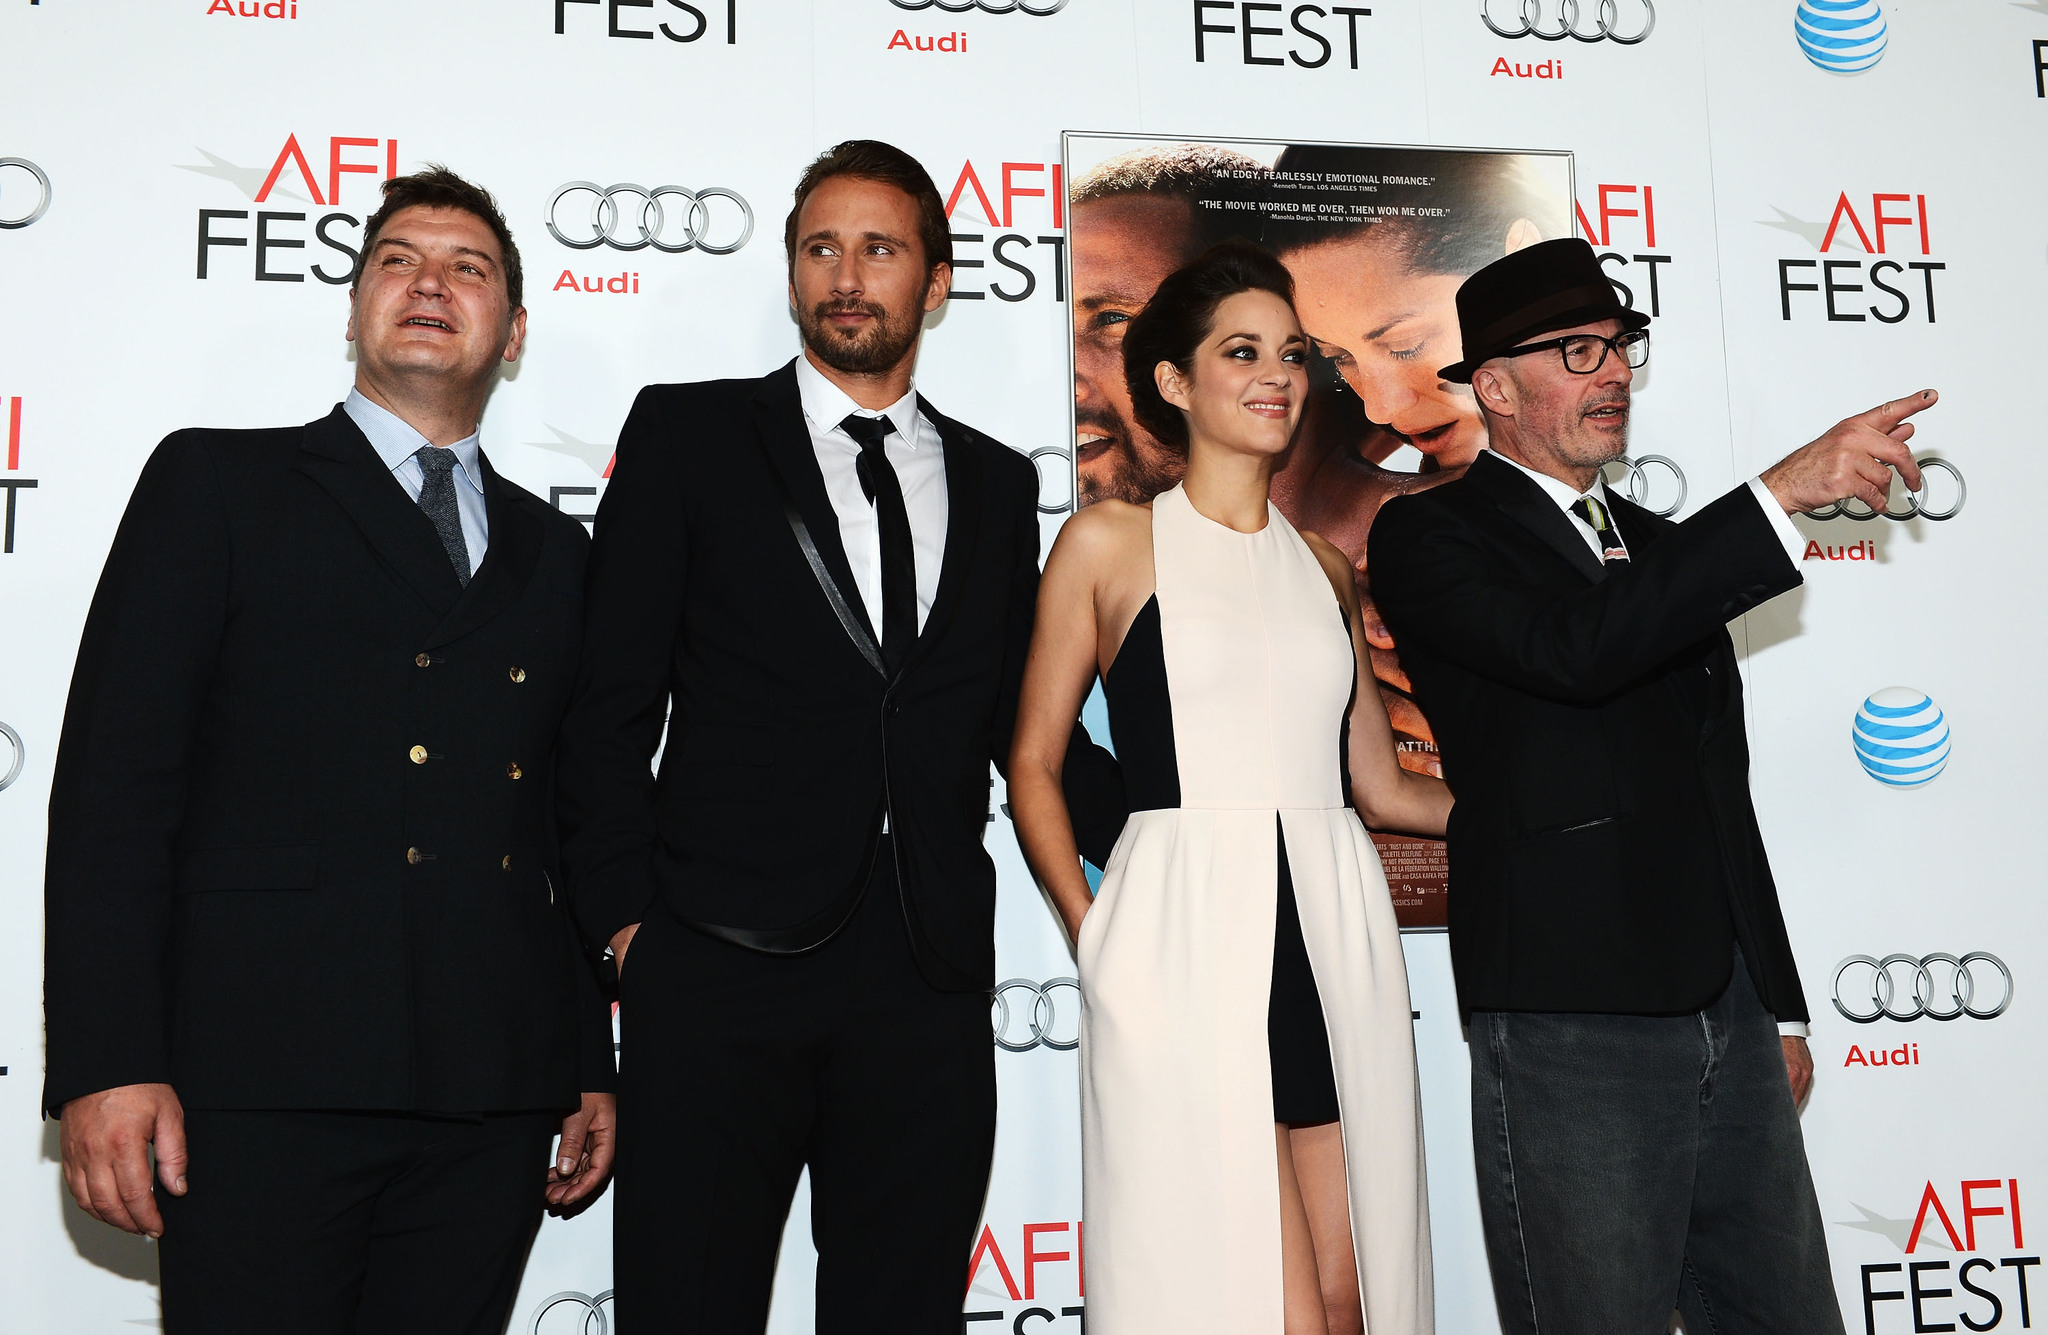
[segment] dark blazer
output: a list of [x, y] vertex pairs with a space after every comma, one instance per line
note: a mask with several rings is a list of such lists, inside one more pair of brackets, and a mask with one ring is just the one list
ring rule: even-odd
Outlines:
[[1788, 1022], [1808, 1015], [1751, 801], [1739, 671], [1724, 623], [1801, 582], [1758, 502], [1742, 487], [1676, 524], [1616, 497], [1609, 507], [1633, 560], [1603, 569], [1564, 512], [1525, 474], [1487, 453], [1459, 480], [1385, 504], [1369, 535], [1371, 588], [1436, 735], [1456, 801], [1449, 823], [1451, 949], [1462, 1010], [1673, 1014], [1705, 1007], [1724, 989], [1737, 941], [1766, 1008]]
[[463, 589], [431, 525], [342, 409], [301, 428], [176, 432], [146, 464], [115, 539], [83, 633], [52, 786], [46, 890], [47, 1107], [118, 1084], [168, 1081], [191, 1107], [480, 1111], [566, 1107], [614, 1083], [609, 1018], [562, 901], [551, 800], [553, 737], [574, 677], [587, 540], [580, 526], [486, 468], [488, 555]]
[[[793, 365], [760, 379], [649, 386], [640, 394], [620, 435], [611, 483], [599, 508], [587, 586], [586, 656], [561, 742], [564, 854], [577, 918], [594, 949], [658, 901], [700, 928], [756, 949], [791, 954], [826, 938], [867, 884], [885, 809], [919, 966], [936, 986], [961, 991], [992, 986], [995, 872], [982, 843], [991, 820], [989, 761], [1005, 767], [1038, 586], [1037, 472], [1026, 458], [919, 402], [942, 437], [950, 517], [936, 596], [916, 646], [891, 677], [855, 586], [804, 417]], [[1112, 760], [1080, 734], [1068, 757], [1068, 787], [1083, 850], [1100, 863], [1123, 821], [1121, 782]], [[667, 722], [658, 777], [649, 769]]]

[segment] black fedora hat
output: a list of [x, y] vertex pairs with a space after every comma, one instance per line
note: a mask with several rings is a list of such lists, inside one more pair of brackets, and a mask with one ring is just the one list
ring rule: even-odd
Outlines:
[[1611, 318], [1620, 320], [1625, 329], [1643, 329], [1650, 323], [1649, 317], [1622, 305], [1591, 246], [1581, 238], [1562, 238], [1536, 243], [1493, 262], [1467, 278], [1455, 295], [1464, 359], [1437, 372], [1442, 379], [1455, 383], [1470, 383], [1473, 371], [1482, 363], [1543, 333]]

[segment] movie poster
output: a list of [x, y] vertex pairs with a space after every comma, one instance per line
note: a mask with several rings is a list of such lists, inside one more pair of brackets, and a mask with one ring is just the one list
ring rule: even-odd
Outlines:
[[[1310, 393], [1294, 443], [1273, 482], [1273, 502], [1297, 529], [1318, 533], [1352, 557], [1375, 676], [1406, 768], [1440, 774], [1431, 727], [1415, 701], [1395, 643], [1373, 609], [1366, 537], [1380, 505], [1391, 496], [1436, 485], [1456, 475], [1485, 445], [1486, 431], [1468, 387], [1441, 382], [1435, 371], [1461, 357], [1454, 297], [1463, 279], [1497, 257], [1533, 242], [1571, 235], [1572, 161], [1567, 153], [1201, 139], [1070, 133], [1063, 136], [1075, 387], [1075, 496], [1080, 507], [1106, 497], [1141, 503], [1178, 482], [1184, 461], [1136, 424], [1124, 378], [1121, 332], [1164, 277], [1212, 244], [1227, 238], [1249, 239], [1276, 253], [1295, 277], [1298, 313], [1311, 340]], [[1374, 833], [1404, 931], [1445, 926], [1449, 867], [1442, 841]]]

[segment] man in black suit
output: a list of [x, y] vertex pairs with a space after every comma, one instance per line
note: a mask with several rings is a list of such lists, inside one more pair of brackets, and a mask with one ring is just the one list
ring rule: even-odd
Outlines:
[[[982, 843], [990, 818], [990, 759], [1005, 764], [1038, 582], [1037, 474], [1027, 459], [939, 412], [911, 386], [922, 322], [948, 295], [951, 252], [943, 201], [916, 160], [884, 143], [850, 140], [814, 161], [799, 183], [785, 235], [802, 356], [765, 378], [647, 387], [624, 425], [590, 560], [585, 662], [561, 741], [566, 866], [579, 926], [621, 966], [621, 1176], [616, 1209], [616, 1308], [626, 1329], [714, 1335], [762, 1330], [783, 1226], [801, 1170], [810, 1168], [820, 1330], [920, 1335], [956, 1332], [992, 1151], [996, 1094], [990, 1026], [995, 875]], [[1080, 739], [1068, 770], [1089, 856], [1102, 861], [1121, 821], [1121, 788], [1112, 761]]]
[[441, 168], [387, 181], [354, 277], [348, 335], [357, 344], [356, 390], [327, 417], [293, 429], [181, 431], [164, 440], [143, 471], [112, 549], [83, 634], [53, 783], [47, 873], [47, 1110], [62, 1117], [63, 1173], [79, 1206], [110, 1224], [158, 1238], [168, 1335], [421, 1329], [501, 1333], [544, 1205], [571, 1206], [603, 1182], [611, 1156], [615, 1073], [607, 1012], [561, 896], [551, 799], [553, 739], [574, 679], [587, 540], [580, 526], [495, 473], [477, 445], [477, 425], [497, 364], [517, 358], [525, 331], [518, 252], [491, 196]]
[[1437, 734], [1456, 801], [1449, 828], [1451, 952], [1473, 1060], [1473, 1121], [1483, 1220], [1502, 1324], [1517, 1335], [1650, 1335], [1679, 1307], [1690, 1331], [1823, 1335], [1843, 1330], [1795, 1108], [1811, 1079], [1804, 999], [1750, 797], [1739, 671], [1724, 623], [1799, 583], [1800, 538], [1786, 516], [1854, 495], [1882, 509], [1892, 467], [1917, 488], [1907, 417], [1934, 402], [1931, 390], [1852, 418], [1679, 524], [1608, 493], [1599, 470], [1625, 454], [1632, 373], [1648, 357], [1647, 317], [1622, 308], [1585, 241], [1542, 242], [1480, 270], [1457, 293], [1465, 359], [1440, 374], [1473, 385], [1491, 443], [1460, 480], [1385, 505], [1369, 539], [1373, 590]]

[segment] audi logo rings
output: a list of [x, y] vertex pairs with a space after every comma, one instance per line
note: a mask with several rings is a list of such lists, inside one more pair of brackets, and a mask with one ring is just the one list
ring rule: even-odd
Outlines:
[[1591, 32], [1582, 31], [1580, 21], [1583, 10], [1580, 0], [1558, 0], [1558, 25], [1554, 30], [1543, 27], [1544, 0], [1520, 0], [1519, 11], [1522, 26], [1518, 29], [1503, 28], [1494, 19], [1492, 9], [1499, 0], [1480, 0], [1480, 12], [1484, 23], [1496, 35], [1511, 39], [1533, 36], [1543, 41], [1558, 41], [1568, 36], [1582, 42], [1592, 43], [1607, 40], [1620, 45], [1635, 45], [1645, 40], [1655, 28], [1656, 16], [1653, 0], [1627, 0], [1631, 7], [1639, 3], [1642, 9], [1641, 28], [1631, 36], [1624, 36], [1620, 31], [1622, 0], [1596, 0], [1583, 7], [1593, 9], [1595, 26]]
[[1060, 471], [1070, 479], [1074, 477], [1072, 450], [1059, 445], [1044, 445], [1030, 451], [1027, 456], [1040, 475], [1040, 490], [1037, 508], [1039, 514], [1064, 514], [1076, 509], [1076, 498], [1071, 487], [1068, 499], [1058, 504], [1048, 505], [1043, 499], [1044, 473], [1038, 462], [1043, 458], [1057, 458], [1067, 466]]
[[[1623, 488], [1629, 500], [1661, 517], [1669, 517], [1683, 507], [1689, 492], [1687, 480], [1679, 464], [1668, 456], [1653, 454], [1636, 457], [1625, 456], [1614, 462], [1625, 470]], [[1668, 505], [1651, 505], [1652, 486], [1649, 473], [1654, 468], [1668, 473], [1675, 486], [1675, 494]]]
[[994, 0], [891, 0], [900, 9], [918, 11], [934, 8], [947, 13], [964, 13], [977, 10], [992, 15], [1020, 12], [1034, 16], [1047, 16], [1058, 13], [1064, 8], [1068, 0]]
[[0, 737], [4, 737], [11, 749], [11, 761], [0, 779], [0, 791], [7, 789], [19, 778], [25, 763], [25, 746], [19, 734], [11, 727], [4, 723], [0, 723]]
[[[1960, 957], [1940, 952], [1918, 957], [1895, 953], [1881, 958], [1853, 954], [1836, 966], [1832, 999], [1839, 1014], [1853, 1022], [1867, 1025], [1883, 1017], [1905, 1022], [1924, 1017], [1944, 1022], [1966, 1016], [1984, 1021], [2001, 1015], [2013, 1000], [2014, 982], [2011, 971], [1999, 957], [1978, 950]], [[2003, 991], [1995, 1006], [1978, 1005], [1978, 980], [1973, 970], [1981, 964], [2003, 979]], [[1901, 991], [1902, 969], [1910, 969], [1910, 994]]]
[[[1009, 1052], [1025, 1052], [1041, 1046], [1058, 1051], [1070, 1051], [1078, 1048], [1081, 993], [1077, 977], [1058, 977], [1040, 983], [1024, 978], [1014, 978], [998, 984], [992, 992], [992, 1026], [995, 1046]], [[1056, 1006], [1054, 992], [1072, 995], [1069, 1002], [1065, 994]], [[1023, 1036], [1014, 1032], [1021, 1024], [1029, 1027]]]
[[[756, 220], [750, 205], [739, 193], [721, 186], [694, 191], [674, 184], [649, 188], [629, 182], [603, 186], [587, 181], [572, 181], [558, 188], [549, 201], [545, 226], [558, 242], [575, 250], [590, 250], [602, 245], [628, 252], [650, 247], [666, 253], [682, 253], [695, 248], [712, 255], [730, 254], [745, 246], [753, 235]], [[721, 243], [709, 239], [712, 221], [709, 200], [726, 199], [738, 205], [742, 220], [738, 239]], [[581, 193], [592, 196], [586, 237], [564, 233], [558, 214], [563, 199]], [[676, 243], [665, 238], [672, 217], [680, 217], [685, 239]], [[680, 198], [688, 204], [672, 212], [663, 208], [663, 198]]]
[[[53, 198], [53, 188], [49, 176], [35, 163], [16, 157], [0, 157], [0, 169], [13, 168], [26, 172], [34, 178], [39, 190], [38, 200], [33, 208], [15, 216], [0, 216], [0, 230], [12, 230], [30, 226], [42, 218], [49, 208]], [[0, 207], [9, 207], [4, 203], [7, 197], [4, 188], [6, 177], [0, 175]]]
[[[594, 1296], [572, 1291], [564, 1291], [550, 1296], [536, 1309], [528, 1328], [528, 1335], [608, 1335], [610, 1321], [603, 1308], [613, 1300], [613, 1290], [607, 1289]], [[555, 1309], [574, 1306], [581, 1315], [574, 1325], [568, 1324], [573, 1318], [566, 1315], [551, 1322], [543, 1330], [543, 1322]]]
[[1924, 484], [1928, 472], [1944, 473], [1954, 483], [1955, 491], [1952, 501], [1943, 509], [1931, 508], [1919, 493], [1905, 492], [1904, 511], [1894, 510], [1889, 501], [1883, 511], [1871, 510], [1866, 503], [1860, 511], [1851, 509], [1849, 500], [1840, 501], [1809, 513], [1811, 518], [1822, 520], [1845, 518], [1860, 522], [1870, 522], [1880, 517], [1901, 522], [1918, 517], [1934, 522], [1943, 522], [1955, 517], [1964, 506], [1967, 498], [1967, 486], [1959, 469], [1950, 462], [1936, 455], [1916, 460], [1922, 471]]

